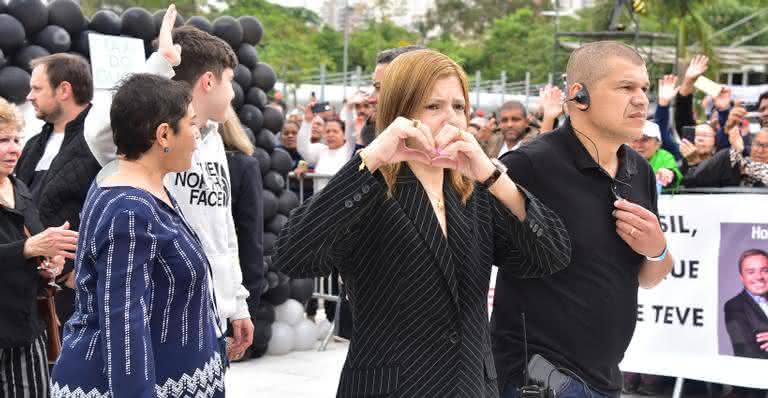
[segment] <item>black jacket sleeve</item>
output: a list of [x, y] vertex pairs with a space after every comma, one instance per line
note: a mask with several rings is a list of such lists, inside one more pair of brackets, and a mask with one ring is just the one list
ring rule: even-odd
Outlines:
[[732, 166], [730, 162], [730, 157], [729, 153], [730, 149], [726, 148], [719, 151], [711, 158], [701, 163], [694, 169], [690, 169], [683, 178], [683, 185], [690, 188], [697, 187], [717, 187], [738, 186], [740, 183], [740, 170], [738, 165]]
[[682, 134], [682, 130], [683, 126], [690, 126], [696, 124], [693, 114], [693, 94], [687, 96], [683, 96], [678, 93], [675, 98], [674, 120], [675, 124], [675, 128], [678, 134]]
[[385, 197], [386, 186], [380, 172], [370, 173], [367, 168], [359, 169], [361, 162], [359, 155], [355, 155], [329, 182], [325, 188], [292, 212], [277, 241], [273, 263], [282, 272], [292, 277], [301, 278], [330, 275], [335, 265], [341, 264], [345, 254], [353, 249], [358, 240], [356, 232], [361, 228], [361, 218]]
[[[264, 286], [263, 235], [264, 222], [263, 214], [262, 179], [258, 159], [244, 155], [236, 158], [229, 158], [229, 162], [240, 162], [239, 176], [232, 175], [233, 179], [240, 179], [239, 190], [233, 193], [233, 217], [237, 235], [240, 265], [243, 278], [243, 283], [250, 294], [248, 301], [252, 305], [257, 304]], [[234, 168], [230, 166], [232, 172]]]

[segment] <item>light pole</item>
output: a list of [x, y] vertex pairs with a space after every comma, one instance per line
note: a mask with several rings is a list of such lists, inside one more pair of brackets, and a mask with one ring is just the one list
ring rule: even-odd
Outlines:
[[343, 65], [343, 100], [346, 99], [347, 80], [348, 64], [349, 30], [349, 9], [348, 0], [344, 0], [344, 13], [343, 17], [344, 29]]

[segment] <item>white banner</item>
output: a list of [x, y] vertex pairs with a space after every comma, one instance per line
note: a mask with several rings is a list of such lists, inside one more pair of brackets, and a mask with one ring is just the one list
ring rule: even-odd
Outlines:
[[94, 89], [112, 89], [127, 75], [141, 70], [145, 62], [144, 41], [135, 38], [112, 36], [90, 33], [88, 37], [89, 43]]
[[[768, 195], [730, 195], [663, 195], [659, 203], [660, 217], [675, 264], [672, 274], [654, 289], [640, 291], [636, 332], [620, 368], [625, 371], [680, 377], [755, 388], [768, 388], [768, 359], [751, 359], [742, 352], [735, 356], [731, 338], [725, 324], [725, 303], [733, 299], [735, 303], [751, 297], [743, 293], [745, 287], [739, 276], [739, 257], [746, 251], [752, 249], [768, 250]], [[744, 308], [751, 312], [745, 318], [754, 324], [741, 329], [749, 334], [768, 331], [759, 329], [754, 323], [761, 315], [759, 306], [748, 303]], [[736, 340], [756, 342], [756, 335], [745, 336], [741, 333]], [[746, 347], [746, 351], [759, 351], [759, 346]], [[756, 354], [768, 358], [768, 351]], [[739, 315], [728, 315], [733, 319]]]

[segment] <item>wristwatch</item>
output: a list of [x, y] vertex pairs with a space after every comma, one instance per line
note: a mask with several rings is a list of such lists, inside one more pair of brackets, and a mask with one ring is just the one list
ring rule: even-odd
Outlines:
[[491, 176], [481, 183], [484, 187], [489, 189], [501, 176], [502, 174], [506, 173], [508, 168], [501, 162], [497, 158], [492, 158], [490, 162], [494, 165], [495, 169]]

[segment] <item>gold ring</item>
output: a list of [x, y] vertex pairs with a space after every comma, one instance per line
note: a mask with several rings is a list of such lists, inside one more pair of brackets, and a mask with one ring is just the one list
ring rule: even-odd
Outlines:
[[633, 227], [630, 233], [630, 236], [634, 238], [634, 235], [636, 231], [636, 228]]
[[420, 120], [416, 119], [413, 119], [412, 121], [413, 127], [419, 129], [421, 124]]

